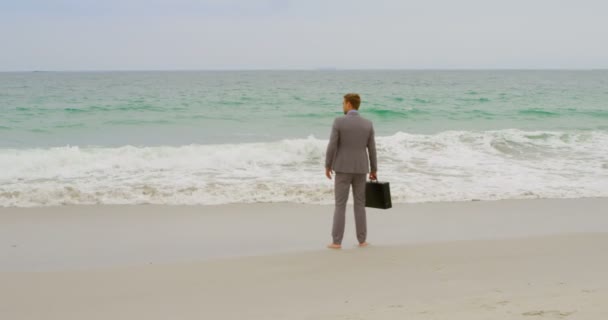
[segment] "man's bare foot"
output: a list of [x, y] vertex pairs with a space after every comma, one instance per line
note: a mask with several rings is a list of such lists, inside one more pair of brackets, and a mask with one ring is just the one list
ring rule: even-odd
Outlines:
[[369, 243], [365, 242], [361, 243], [357, 246], [361, 247], [365, 247], [369, 246]]
[[336, 244], [332, 243], [333, 244], [329, 244], [327, 247], [327, 248], [332, 249], [341, 249], [341, 245], [340, 244]]

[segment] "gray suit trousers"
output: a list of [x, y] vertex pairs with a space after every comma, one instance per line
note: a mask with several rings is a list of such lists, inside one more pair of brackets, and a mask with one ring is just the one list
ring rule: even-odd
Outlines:
[[346, 206], [351, 185], [354, 199], [354, 212], [357, 238], [360, 244], [366, 241], [367, 230], [365, 204], [366, 173], [362, 174], [342, 173], [336, 172], [335, 177], [335, 207], [332, 231], [333, 244], [341, 244], [343, 238], [345, 227], [345, 220]]

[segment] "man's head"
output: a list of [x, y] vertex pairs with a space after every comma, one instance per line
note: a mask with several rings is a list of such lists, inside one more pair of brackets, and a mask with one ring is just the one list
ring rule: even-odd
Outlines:
[[345, 95], [344, 94], [343, 107], [344, 114], [346, 114], [351, 110], [358, 110], [361, 102], [361, 100], [360, 96], [356, 93], [349, 93]]

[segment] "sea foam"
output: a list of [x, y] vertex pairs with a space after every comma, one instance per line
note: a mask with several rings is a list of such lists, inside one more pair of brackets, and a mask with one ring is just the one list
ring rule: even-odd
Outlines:
[[[116, 148], [71, 146], [42, 149], [0, 149], [0, 206], [46, 206], [72, 204], [209, 204], [279, 202], [330, 204], [333, 200], [333, 183], [325, 178], [323, 166], [327, 141], [312, 137], [260, 143], [145, 147], [125, 146]], [[524, 198], [567, 198], [608, 196], [608, 133], [603, 131], [554, 132], [513, 130], [490, 131], [448, 131], [427, 135], [400, 132], [390, 136], [377, 137], [379, 180], [390, 182], [394, 203], [414, 202], [486, 200]]]

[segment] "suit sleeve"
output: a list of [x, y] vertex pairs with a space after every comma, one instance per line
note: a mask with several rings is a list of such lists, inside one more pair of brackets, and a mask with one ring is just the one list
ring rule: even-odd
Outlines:
[[377, 156], [376, 152], [375, 135], [373, 125], [372, 125], [370, 134], [367, 145], [370, 163], [370, 171], [375, 173], [376, 171], [377, 173]]
[[336, 154], [338, 146], [339, 138], [339, 132], [337, 124], [337, 119], [335, 119], [333, 124], [331, 133], [329, 141], [326, 152], [325, 163], [325, 168], [328, 169], [332, 169], [332, 166], [335, 159], [334, 158]]

